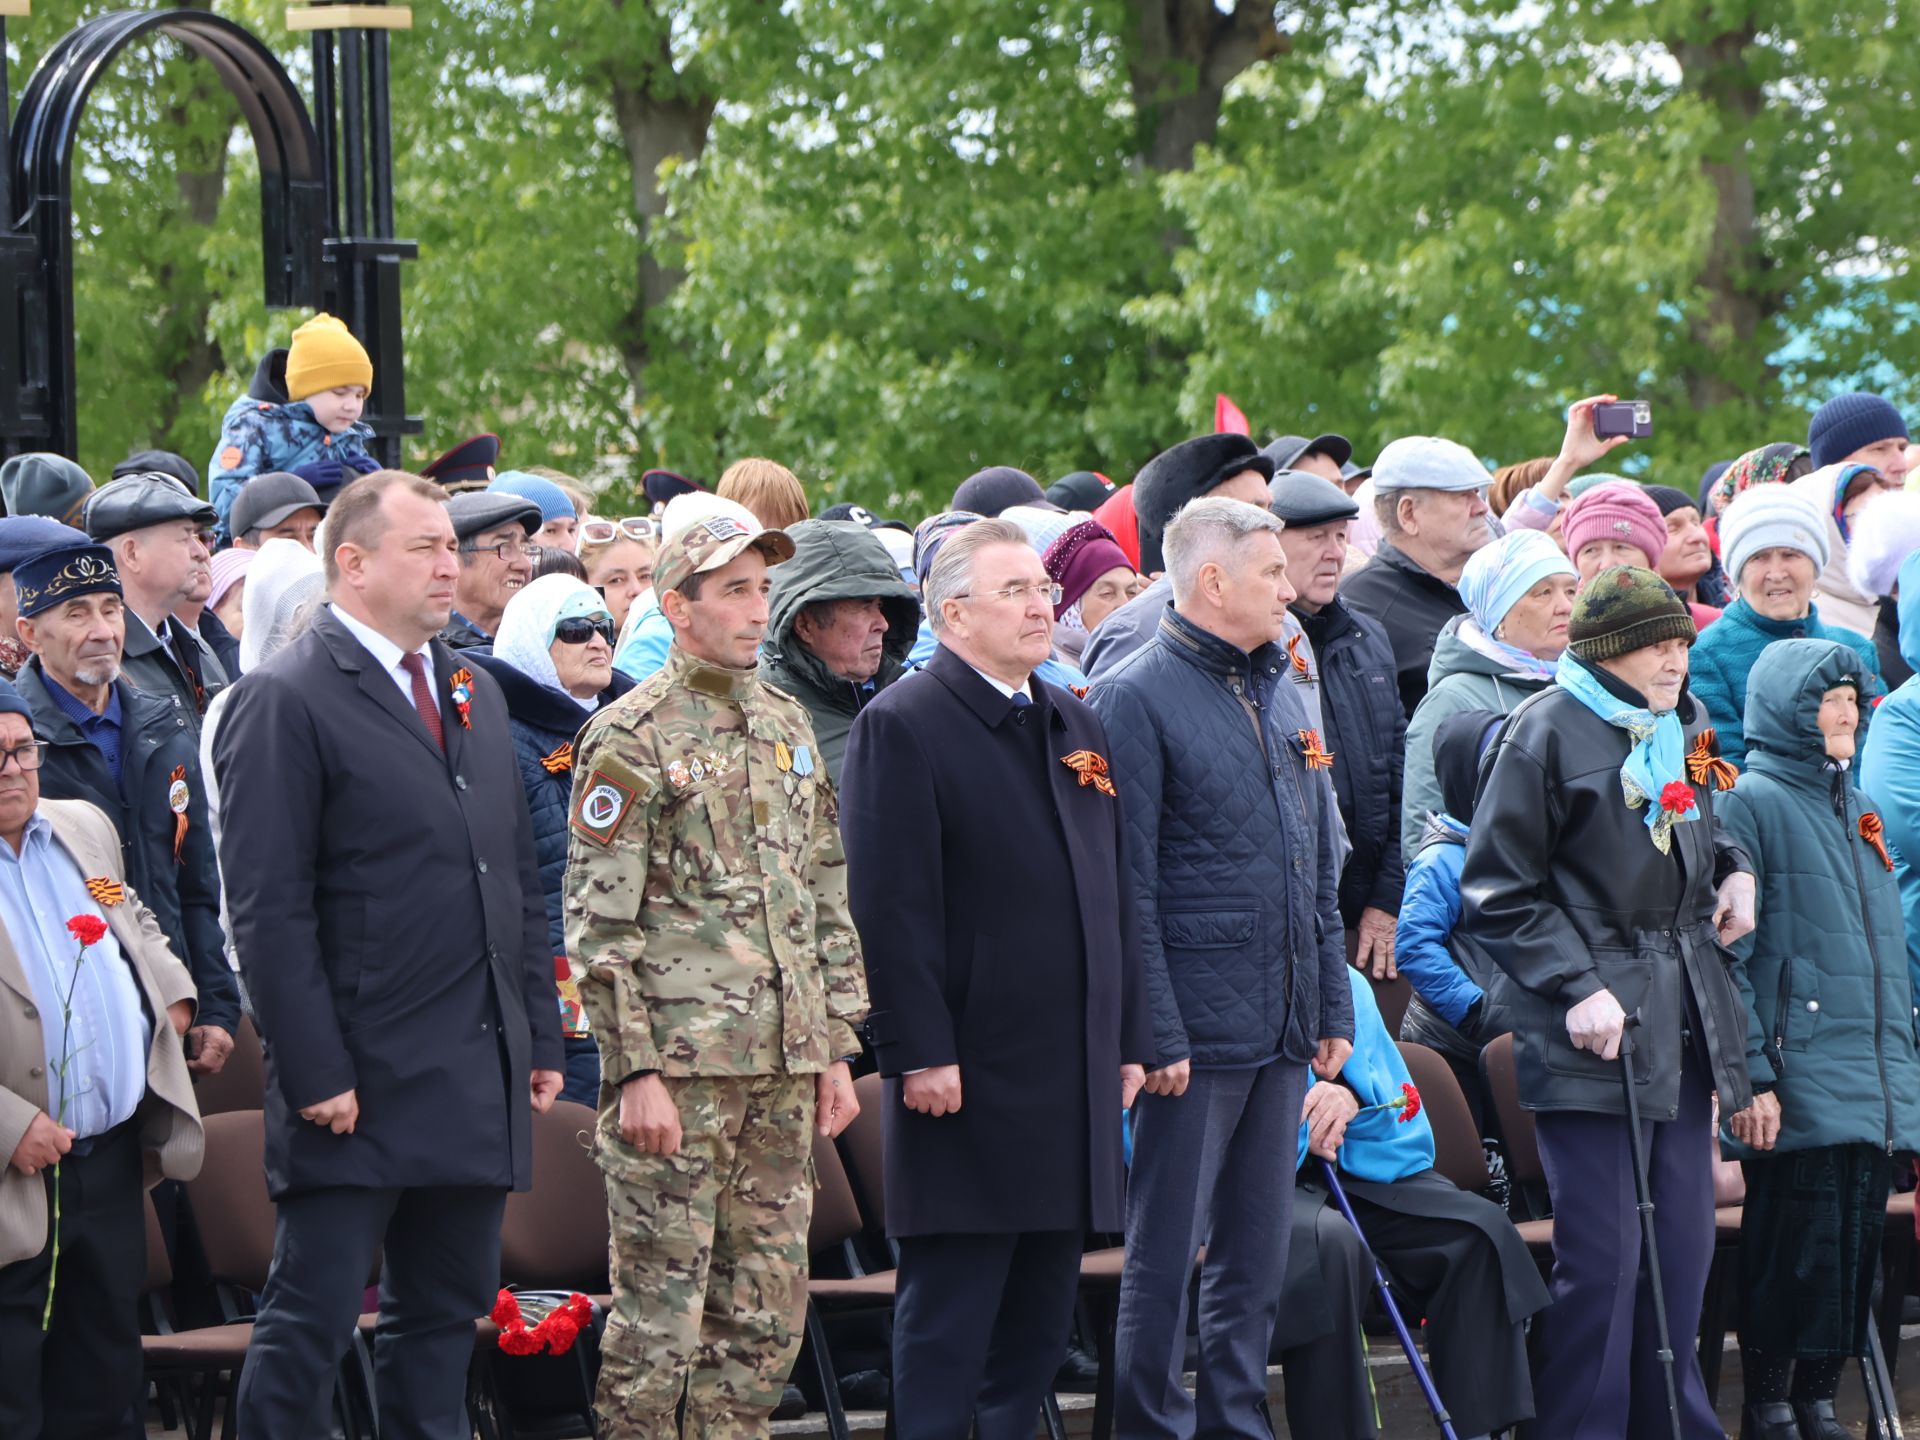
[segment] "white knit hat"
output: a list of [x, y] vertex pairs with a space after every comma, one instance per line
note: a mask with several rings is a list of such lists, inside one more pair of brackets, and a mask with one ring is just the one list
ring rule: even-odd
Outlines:
[[1849, 575], [1854, 586], [1867, 596], [1890, 596], [1898, 574], [1908, 556], [1920, 550], [1920, 492], [1899, 490], [1876, 493], [1854, 516], [1850, 525]]
[[1721, 517], [1720, 530], [1725, 567], [1737, 587], [1745, 562], [1761, 550], [1788, 547], [1813, 559], [1816, 572], [1824, 570], [1830, 558], [1827, 520], [1809, 496], [1790, 485], [1768, 484], [1753, 486], [1737, 495]]

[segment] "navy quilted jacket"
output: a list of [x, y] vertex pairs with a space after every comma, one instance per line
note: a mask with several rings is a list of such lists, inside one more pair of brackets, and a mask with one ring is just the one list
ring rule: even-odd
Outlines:
[[1321, 1038], [1353, 1038], [1353, 1018], [1339, 914], [1337, 842], [1329, 788], [1311, 779], [1305, 760], [1308, 726], [1283, 650], [1269, 644], [1249, 655], [1167, 610], [1152, 641], [1101, 675], [1087, 698], [1109, 732], [1112, 772], [1128, 822], [1128, 858], [1155, 1031], [1156, 1067], [1190, 1058], [1195, 1065], [1238, 1066], [1278, 1057], [1304, 1064]]
[[[568, 845], [568, 824], [572, 782], [571, 743], [592, 712], [542, 685], [493, 655], [490, 649], [462, 650], [461, 659], [483, 667], [499, 684], [506, 699], [513, 746], [531, 818], [537, 866], [546, 908], [553, 955], [565, 953], [562, 892]], [[613, 684], [599, 696], [593, 710], [631, 689], [634, 682], [616, 669]]]

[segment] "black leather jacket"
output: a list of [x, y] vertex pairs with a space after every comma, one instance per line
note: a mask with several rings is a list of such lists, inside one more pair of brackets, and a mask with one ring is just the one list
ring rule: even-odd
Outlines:
[[[1662, 855], [1652, 843], [1643, 813], [1624, 804], [1619, 771], [1630, 746], [1627, 733], [1605, 722], [1572, 695], [1554, 686], [1522, 703], [1505, 727], [1476, 806], [1462, 877], [1462, 927], [1516, 983], [1512, 997], [1521, 1100], [1528, 1109], [1625, 1113], [1618, 1065], [1572, 1047], [1564, 1025], [1568, 1008], [1607, 987], [1628, 1013], [1641, 1012], [1634, 1067], [1642, 1116], [1658, 1121], [1677, 1114], [1683, 1031], [1691, 1033], [1696, 1053], [1709, 1063], [1724, 1115], [1750, 1104], [1745, 1012], [1711, 924], [1718, 885], [1727, 875], [1753, 866], [1715, 818], [1711, 785], [1694, 785], [1696, 811], [1673, 829], [1672, 853]], [[1705, 709], [1684, 694], [1679, 706], [1690, 750], [1706, 722]], [[1644, 704], [1610, 676], [1597, 671], [1615, 692]]]

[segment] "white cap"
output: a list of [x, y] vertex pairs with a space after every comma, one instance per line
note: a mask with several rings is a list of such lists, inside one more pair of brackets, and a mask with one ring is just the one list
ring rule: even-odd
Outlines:
[[764, 528], [759, 520], [742, 504], [705, 491], [691, 491], [676, 496], [668, 502], [661, 515], [662, 541], [671, 540], [699, 522], [724, 516], [734, 520], [756, 534]]
[[1381, 450], [1373, 468], [1372, 483], [1376, 493], [1416, 489], [1460, 492], [1490, 487], [1493, 478], [1479, 458], [1464, 446], [1444, 438], [1427, 436], [1408, 436], [1392, 441]]

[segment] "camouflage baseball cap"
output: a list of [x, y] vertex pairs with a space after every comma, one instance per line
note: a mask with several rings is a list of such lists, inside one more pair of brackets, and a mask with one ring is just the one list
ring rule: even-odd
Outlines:
[[773, 529], [754, 530], [730, 515], [716, 515], [698, 521], [662, 545], [656, 557], [653, 580], [656, 593], [676, 590], [694, 575], [708, 572], [723, 566], [749, 548], [760, 550], [770, 567], [793, 556], [795, 544], [784, 531]]

